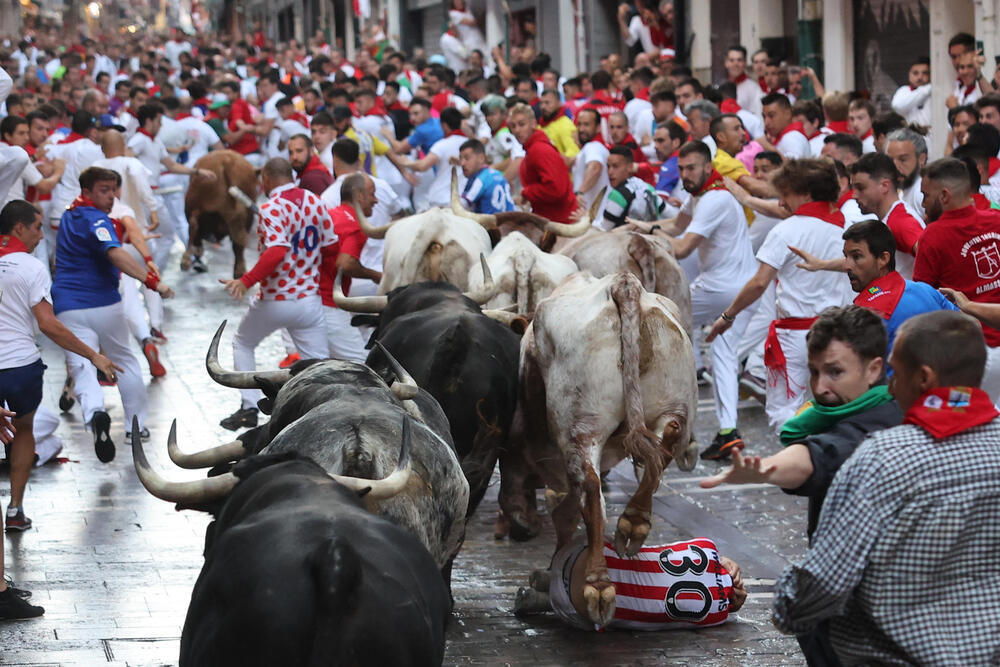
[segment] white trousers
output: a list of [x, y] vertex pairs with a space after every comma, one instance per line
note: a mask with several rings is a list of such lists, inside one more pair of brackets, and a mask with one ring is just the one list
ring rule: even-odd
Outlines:
[[[239, 371], [256, 371], [255, 348], [263, 339], [278, 329], [286, 328], [303, 359], [322, 359], [327, 357], [327, 341], [320, 297], [316, 295], [292, 301], [279, 301], [254, 299], [241, 321], [233, 340], [234, 368]], [[242, 389], [242, 408], [254, 407], [263, 394], [257, 389]]]
[[[145, 306], [139, 292], [141, 286], [146, 291], [152, 291], [143, 287], [139, 281], [123, 273], [120, 280], [119, 291], [122, 297], [122, 303], [130, 331], [135, 339], [141, 344], [143, 340], [150, 337], [150, 326], [147, 321]], [[134, 246], [130, 245], [124, 246], [129, 253], [142, 267], [146, 264]], [[157, 297], [160, 295], [153, 290]]]
[[63, 442], [56, 432], [60, 422], [59, 416], [43, 405], [38, 406], [34, 414], [32, 428], [35, 441], [35, 451], [37, 458], [35, 465], [37, 467], [45, 464], [62, 450]]
[[771, 428], [778, 434], [785, 421], [794, 416], [810, 394], [806, 339], [808, 330], [792, 330], [778, 329], [777, 334], [787, 365], [787, 384], [785, 377], [769, 369], [767, 383], [765, 411]]
[[[109, 359], [124, 370], [117, 373], [117, 386], [122, 400], [127, 428], [131, 428], [133, 416], [138, 417], [140, 428], [145, 426], [147, 403], [147, 393], [139, 363], [129, 344], [129, 333], [122, 304], [119, 302], [108, 306], [64, 311], [58, 314], [57, 318], [84, 343], [96, 350], [100, 348]], [[87, 359], [66, 350], [65, 356], [74, 385], [75, 394], [80, 404], [85, 422], [89, 423], [95, 412], [104, 410], [104, 393], [97, 379], [95, 367]]]
[[[724, 333], [714, 339], [710, 345], [710, 352], [712, 363], [713, 392], [716, 412], [720, 430], [735, 428], [737, 424], [737, 406], [739, 398], [738, 378], [739, 374], [739, 360], [737, 352], [740, 341], [754, 312], [753, 306], [739, 313], [731, 327]], [[692, 319], [696, 334], [700, 332], [700, 328], [715, 321], [735, 297], [738, 291], [710, 292], [693, 285], [691, 291]]]
[[753, 375], [759, 378], [766, 378], [767, 374], [763, 361], [763, 350], [765, 341], [771, 321], [777, 318], [776, 301], [776, 282], [772, 282], [761, 297], [756, 301], [756, 309], [740, 341], [738, 354], [740, 359], [746, 359], [745, 369]]
[[986, 391], [992, 401], [996, 404], [1000, 398], [1000, 347], [987, 347], [987, 358], [983, 380], [981, 384], [981, 388]]
[[182, 190], [168, 194], [164, 194], [159, 197], [173, 220], [176, 234], [186, 249], [189, 238], [189, 224], [186, 217], [184, 205], [185, 193], [191, 177], [183, 175], [170, 173], [162, 175], [160, 181], [160, 186], [165, 189], [180, 186]]
[[352, 314], [338, 308], [323, 306], [329, 355], [329, 356], [336, 359], [365, 363], [368, 353], [365, 347], [365, 342], [359, 330], [351, 325]]

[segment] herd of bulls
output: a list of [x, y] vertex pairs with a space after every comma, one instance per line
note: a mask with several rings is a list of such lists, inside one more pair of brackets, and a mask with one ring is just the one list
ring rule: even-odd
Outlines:
[[520, 212], [479, 217], [462, 209], [455, 196], [451, 209], [432, 209], [375, 229], [358, 213], [365, 234], [385, 240], [385, 276], [376, 297], [348, 297], [336, 282], [333, 295], [339, 307], [355, 313], [354, 325], [372, 328], [367, 363], [304, 359], [287, 370], [245, 373], [224, 370], [216, 354], [225, 322], [209, 347], [206, 363], [210, 376], [223, 386], [262, 389], [260, 407], [271, 419], [234, 442], [194, 453], [182, 452], [171, 430], [168, 455], [181, 468], [211, 468], [206, 480], [172, 483], [151, 469], [137, 434], [132, 439], [136, 472], [150, 493], [181, 508], [208, 511], [216, 518], [207, 530], [204, 565], [193, 592], [181, 642], [181, 665], [326, 664], [439, 664], [443, 661], [446, 621], [451, 612], [450, 571], [464, 540], [466, 521], [480, 503], [499, 460], [501, 480], [497, 535], [529, 540], [541, 530], [535, 491], [544, 488], [560, 549], [572, 539], [582, 513], [590, 549], [585, 596], [591, 621], [602, 627], [614, 616], [615, 593], [602, 552], [606, 521], [600, 475], [628, 456], [634, 462], [639, 485], [616, 524], [614, 545], [621, 555], [635, 555], [649, 532], [653, 497], [663, 470], [673, 458], [684, 471], [694, 468], [697, 452], [692, 430], [697, 396], [687, 281], [668, 244], [633, 231], [602, 232], [591, 227], [588, 215], [568, 226]]

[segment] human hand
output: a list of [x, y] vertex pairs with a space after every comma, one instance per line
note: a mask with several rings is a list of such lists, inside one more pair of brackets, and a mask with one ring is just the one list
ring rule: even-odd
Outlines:
[[955, 108], [959, 105], [957, 97], [954, 95], [949, 95], [946, 99], [945, 105], [949, 109]]
[[146, 265], [147, 272], [151, 273], [157, 276], [160, 276], [160, 273], [154, 261], [150, 259], [145, 262], [145, 267]]
[[226, 279], [219, 279], [219, 282], [223, 284], [227, 292], [236, 300], [241, 300], [249, 289], [247, 288], [240, 279], [224, 280]]
[[0, 407], [0, 443], [9, 444], [12, 442], [14, 434], [16, 430], [11, 421], [11, 418], [16, 417], [16, 413]]
[[795, 254], [805, 261], [796, 264], [796, 268], [798, 268], [813, 272], [823, 270], [823, 261], [802, 249], [789, 245], [788, 248]]
[[730, 468], [715, 476], [700, 482], [701, 488], [710, 489], [725, 483], [734, 484], [767, 483], [770, 477], [778, 467], [774, 464], [764, 467], [760, 456], [751, 456], [743, 457], [737, 449], [732, 452], [732, 464]]
[[215, 181], [217, 177], [216, 176], [215, 172], [207, 169], [196, 169], [195, 171], [197, 176], [200, 176], [205, 179], [209, 181]]
[[149, 217], [149, 224], [146, 230], [151, 232], [155, 230], [159, 226], [160, 222], [156, 211], [151, 211]]
[[749, 193], [735, 181], [728, 177], [723, 177], [723, 183], [726, 188], [741, 204], [745, 204], [745, 201], [749, 199]]
[[110, 380], [113, 382], [117, 380], [117, 375], [115, 371], [123, 371], [124, 369], [118, 366], [105, 356], [99, 353], [96, 353], [91, 359], [91, 363]]
[[706, 342], [712, 342], [717, 336], [722, 334], [730, 328], [733, 323], [724, 319], [721, 316], [715, 320], [709, 333], [706, 337]]
[[629, 14], [631, 10], [630, 6], [626, 3], [621, 3], [618, 7], [618, 16], [623, 19]]
[[167, 285], [163, 283], [159, 283], [157, 286], [156, 291], [160, 294], [162, 298], [166, 299], [173, 298], [174, 294], [173, 290]]
[[964, 293], [953, 289], [941, 287], [938, 291], [950, 301], [956, 305], [960, 310], [965, 311], [971, 303], [971, 300], [966, 297]]

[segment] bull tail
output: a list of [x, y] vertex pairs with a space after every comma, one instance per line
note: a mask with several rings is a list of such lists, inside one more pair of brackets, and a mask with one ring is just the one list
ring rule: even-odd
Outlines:
[[643, 402], [640, 387], [640, 339], [641, 313], [640, 302], [642, 291], [641, 286], [627, 276], [621, 276], [611, 285], [610, 292], [619, 312], [621, 335], [621, 370], [625, 408], [625, 435], [623, 445], [627, 454], [642, 461], [654, 478], [658, 480], [663, 470], [663, 458], [659, 440], [645, 425]]
[[439, 242], [435, 241], [429, 244], [426, 253], [428, 264], [428, 276], [431, 281], [437, 282], [442, 280], [441, 263], [443, 247]]
[[357, 553], [343, 537], [337, 536], [325, 541], [313, 551], [308, 560], [315, 584], [317, 616], [313, 643], [308, 664], [312, 667], [329, 665], [331, 655], [337, 655], [346, 662], [353, 663], [362, 656], [349, 656], [353, 642], [344, 647], [343, 640], [351, 634], [345, 631], [345, 625], [350, 623], [353, 612], [351, 601], [357, 595], [356, 590], [360, 585], [363, 574], [361, 561]]
[[518, 254], [514, 258], [514, 267], [516, 284], [515, 303], [517, 306], [517, 313], [522, 315], [531, 312], [534, 307], [534, 303], [529, 303], [531, 299], [531, 294], [529, 282], [533, 258], [527, 255]]
[[628, 253], [639, 268], [640, 273], [639, 277], [645, 290], [649, 292], [656, 292], [656, 279], [655, 258], [651, 247], [648, 240], [641, 235], [642, 234], [630, 234], [630, 238], [627, 249]]

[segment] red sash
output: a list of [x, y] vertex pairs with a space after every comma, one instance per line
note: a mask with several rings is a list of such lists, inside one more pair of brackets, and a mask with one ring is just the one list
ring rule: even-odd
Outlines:
[[566, 107], [562, 106], [551, 116], [547, 117], [543, 115], [539, 122], [539, 127], [544, 127], [553, 122], [557, 120], [561, 117], [566, 115]]
[[942, 439], [992, 421], [999, 414], [986, 393], [981, 388], [967, 387], [936, 387], [925, 393], [912, 404], [903, 420], [903, 424], [913, 424], [921, 427], [936, 439]]
[[785, 318], [772, 321], [765, 341], [764, 362], [769, 374], [769, 380], [775, 387], [779, 377], [783, 377], [786, 384], [787, 397], [792, 398], [795, 394], [790, 385], [787, 370], [787, 362], [777, 335], [777, 329], [790, 330], [808, 330], [818, 317], [810, 318]]
[[905, 280], [897, 271], [892, 271], [887, 275], [877, 278], [859, 293], [853, 303], [858, 306], [871, 310], [886, 320], [890, 319], [905, 291]]
[[20, 252], [28, 253], [28, 250], [24, 243], [17, 238], [9, 235], [0, 235], [0, 257], [9, 254]]
[[798, 215], [816, 218], [841, 228], [844, 228], [845, 220], [843, 213], [831, 202], [819, 201], [804, 204], [795, 211], [793, 215]]
[[143, 128], [139, 128], [138, 127], [137, 132], [146, 136], [152, 140], [155, 141], [155, 139], [154, 135], [153, 135]]

